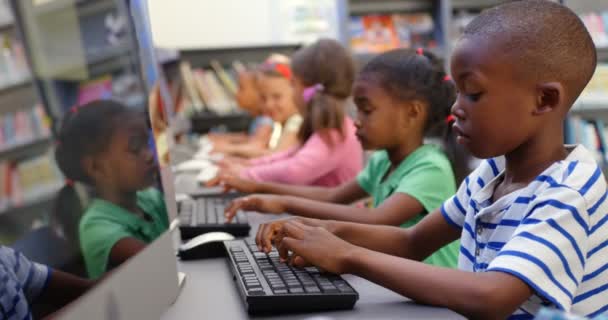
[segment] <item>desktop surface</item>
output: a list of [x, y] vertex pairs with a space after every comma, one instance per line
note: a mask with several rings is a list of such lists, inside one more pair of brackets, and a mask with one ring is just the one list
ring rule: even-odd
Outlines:
[[[178, 269], [188, 275], [175, 304], [169, 308], [161, 320], [181, 319], [185, 320], [206, 318], [213, 319], [307, 319], [311, 320], [332, 319], [465, 319], [459, 315], [447, 309], [420, 305], [416, 304], [401, 296], [389, 290], [356, 276], [348, 275], [343, 276], [359, 294], [359, 298], [353, 310], [292, 314], [286, 314], [274, 316], [254, 317], [248, 315], [245, 306], [234, 282], [226, 258], [211, 259], [182, 262], [178, 262]], [[286, 217], [282, 216], [249, 213], [249, 220], [252, 225], [252, 232], [249, 236], [254, 236], [259, 224], [270, 220]]]

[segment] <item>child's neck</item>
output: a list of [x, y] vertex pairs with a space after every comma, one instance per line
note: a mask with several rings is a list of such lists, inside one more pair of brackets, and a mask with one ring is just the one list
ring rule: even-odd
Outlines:
[[393, 148], [386, 149], [387, 153], [393, 169], [397, 167], [406, 158], [423, 144], [423, 139], [412, 139], [406, 142]]
[[513, 151], [505, 155], [506, 163], [505, 175], [503, 181], [507, 184], [527, 184], [534, 180], [535, 178], [555, 162], [565, 159], [568, 154], [563, 143], [563, 132], [547, 132], [551, 130], [546, 130], [543, 134], [530, 140]]
[[98, 196], [102, 199], [112, 203], [121, 207], [131, 212], [135, 212], [138, 211], [137, 202], [136, 192], [120, 192], [113, 188], [99, 188], [98, 186], [97, 190]]

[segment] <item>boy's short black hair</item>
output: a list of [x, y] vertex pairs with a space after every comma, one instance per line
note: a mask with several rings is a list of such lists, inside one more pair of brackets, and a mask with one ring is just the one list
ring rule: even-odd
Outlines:
[[584, 24], [574, 12], [565, 6], [546, 0], [521, 0], [507, 3], [489, 9], [483, 12], [466, 27], [463, 34], [463, 39], [481, 37], [490, 41], [499, 41], [500, 50], [506, 54], [512, 56], [513, 65], [519, 74], [526, 77], [533, 77], [541, 81], [559, 81], [565, 85], [570, 103], [574, 102], [590, 80], [595, 70], [597, 62], [597, 52], [592, 39]]

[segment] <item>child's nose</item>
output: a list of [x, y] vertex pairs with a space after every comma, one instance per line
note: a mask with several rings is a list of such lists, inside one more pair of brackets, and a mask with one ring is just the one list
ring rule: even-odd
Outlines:
[[458, 102], [457, 100], [453, 105], [451, 109], [451, 113], [456, 117], [459, 119], [465, 119], [466, 115], [465, 111], [463, 109]]

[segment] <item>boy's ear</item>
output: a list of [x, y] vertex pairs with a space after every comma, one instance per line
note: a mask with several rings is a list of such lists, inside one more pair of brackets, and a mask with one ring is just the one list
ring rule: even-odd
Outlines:
[[537, 90], [537, 99], [535, 108], [533, 112], [534, 115], [541, 115], [546, 113], [551, 112], [558, 108], [563, 102], [565, 96], [565, 92], [564, 88], [562, 84], [558, 82], [549, 82], [538, 85]]

